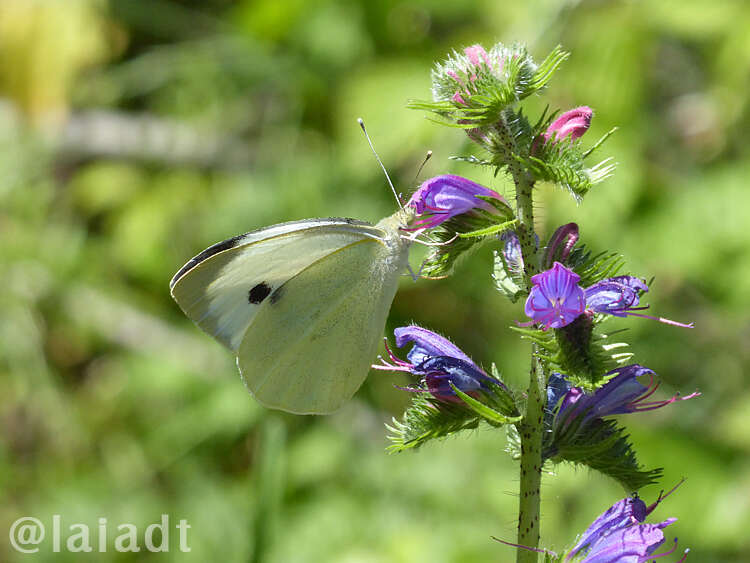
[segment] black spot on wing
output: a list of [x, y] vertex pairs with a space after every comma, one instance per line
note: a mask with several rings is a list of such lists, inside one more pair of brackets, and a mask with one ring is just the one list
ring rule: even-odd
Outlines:
[[248, 297], [249, 303], [254, 304], [258, 304], [262, 302], [271, 292], [272, 288], [264, 282], [261, 282], [253, 287], [249, 292]]
[[270, 302], [272, 305], [277, 303], [281, 298], [284, 291], [284, 285], [280, 286], [275, 290], [273, 292], [270, 297]]

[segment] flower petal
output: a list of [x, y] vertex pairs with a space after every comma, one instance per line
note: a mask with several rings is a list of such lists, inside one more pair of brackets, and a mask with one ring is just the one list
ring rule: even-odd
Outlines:
[[545, 328], [560, 328], [569, 324], [585, 311], [586, 305], [584, 290], [578, 285], [579, 276], [558, 262], [555, 262], [552, 268], [536, 275], [531, 278], [533, 285], [525, 305], [525, 314], [536, 322], [543, 324]]
[[408, 360], [415, 366], [420, 364], [426, 360], [429, 356], [448, 356], [462, 360], [476, 366], [468, 356], [459, 348], [452, 343], [446, 338], [427, 329], [415, 325], [411, 325], [406, 327], [395, 328], [394, 333], [397, 347], [402, 347], [410, 342], [414, 342], [414, 346], [407, 355]]
[[544, 134], [545, 141], [552, 138], [553, 142], [559, 142], [569, 135], [571, 140], [579, 138], [588, 130], [593, 114], [593, 110], [587, 106], [580, 106], [580, 107], [569, 110], [560, 115], [548, 128]]
[[486, 383], [491, 381], [505, 387], [502, 383], [488, 376], [472, 362], [446, 356], [434, 356], [428, 358], [420, 364], [415, 367], [413, 373], [417, 375], [424, 373], [423, 379], [429, 392], [437, 399], [452, 402], [462, 402], [456, 395], [452, 388], [451, 384], [463, 392], [471, 395], [482, 389], [487, 389]]
[[429, 226], [433, 226], [448, 220], [457, 215], [479, 208], [492, 213], [497, 213], [497, 209], [485, 201], [475, 196], [492, 197], [502, 204], [508, 206], [507, 201], [496, 192], [481, 185], [459, 176], [453, 175], [441, 175], [425, 181], [410, 198], [408, 204], [414, 207], [418, 215], [425, 214], [438, 214], [437, 221]]

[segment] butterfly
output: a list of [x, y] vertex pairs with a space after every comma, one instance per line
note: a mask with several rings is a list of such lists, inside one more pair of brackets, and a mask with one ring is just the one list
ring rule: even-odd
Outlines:
[[400, 233], [414, 217], [414, 210], [407, 206], [374, 225], [362, 221], [340, 218], [317, 218], [279, 224], [246, 233], [211, 246], [193, 258], [178, 271], [170, 282], [171, 294], [185, 314], [199, 327], [236, 354], [240, 374], [250, 393], [264, 406], [298, 414], [325, 414], [335, 411], [354, 395], [366, 377], [379, 345], [401, 273], [408, 267], [408, 251], [411, 240]]

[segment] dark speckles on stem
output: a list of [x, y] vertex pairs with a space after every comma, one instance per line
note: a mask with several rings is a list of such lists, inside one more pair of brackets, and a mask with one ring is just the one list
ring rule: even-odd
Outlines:
[[258, 304], [262, 302], [271, 292], [272, 288], [264, 282], [261, 282], [253, 287], [249, 292], [248, 297], [249, 303], [254, 304]]

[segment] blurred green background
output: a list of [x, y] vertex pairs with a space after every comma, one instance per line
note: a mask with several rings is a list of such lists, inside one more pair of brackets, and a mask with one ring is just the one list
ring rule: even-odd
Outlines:
[[[538, 188], [539, 228], [546, 234], [562, 222], [577, 221], [589, 247], [623, 251], [634, 274], [655, 278], [649, 300], [656, 314], [697, 324], [691, 332], [640, 319], [622, 320], [637, 360], [664, 376], [660, 395], [701, 390], [702, 398], [626, 419], [644, 466], [665, 466], [664, 487], [689, 479], [653, 516], [680, 518], [669, 530], [696, 562], [750, 562], [750, 395], [745, 376], [750, 360], [750, 192], [747, 188], [750, 66], [750, 8], [741, 0], [584, 1], [292, 0], [0, 0], [0, 479], [0, 561], [461, 562], [514, 560], [514, 550], [489, 538], [515, 539], [518, 476], [500, 434], [480, 430], [406, 454], [386, 455], [385, 423], [402, 412], [408, 399], [387, 376], [373, 374], [352, 402], [332, 417], [299, 417], [263, 410], [246, 394], [230, 354], [192, 325], [169, 298], [168, 280], [187, 259], [212, 243], [267, 224], [315, 216], [348, 216], [375, 222], [395, 209], [391, 194], [354, 120], [361, 115], [396, 185], [408, 194], [425, 151], [435, 152], [421, 178], [448, 172], [464, 173], [503, 192], [504, 181], [447, 159], [468, 149], [461, 132], [437, 126], [404, 106], [409, 98], [428, 98], [431, 62], [471, 43], [521, 40], [539, 60], [558, 42], [572, 52], [544, 97], [530, 101], [530, 112], [588, 104], [596, 110], [590, 138], [620, 126], [603, 151], [620, 163], [614, 178], [596, 187], [580, 207], [550, 186]], [[486, 367], [494, 360], [510, 384], [525, 379], [528, 350], [506, 327], [523, 314], [491, 290], [491, 248], [486, 246], [463, 263], [447, 281], [404, 281], [391, 312], [389, 330], [412, 320], [447, 335]], [[613, 482], [587, 470], [561, 467], [543, 482], [542, 545], [559, 550], [624, 492]], [[88, 523], [96, 551], [98, 517], [108, 518], [108, 553], [54, 554], [48, 540], [34, 557], [13, 552], [6, 532], [16, 517], [35, 516], [49, 525], [52, 513], [62, 516], [63, 542], [72, 523]], [[132, 522], [141, 532], [163, 514], [171, 517], [170, 553], [117, 554], [112, 545], [117, 523]], [[179, 553], [174, 524], [188, 520], [190, 553]], [[655, 499], [660, 486], [641, 491], [647, 501]]]

